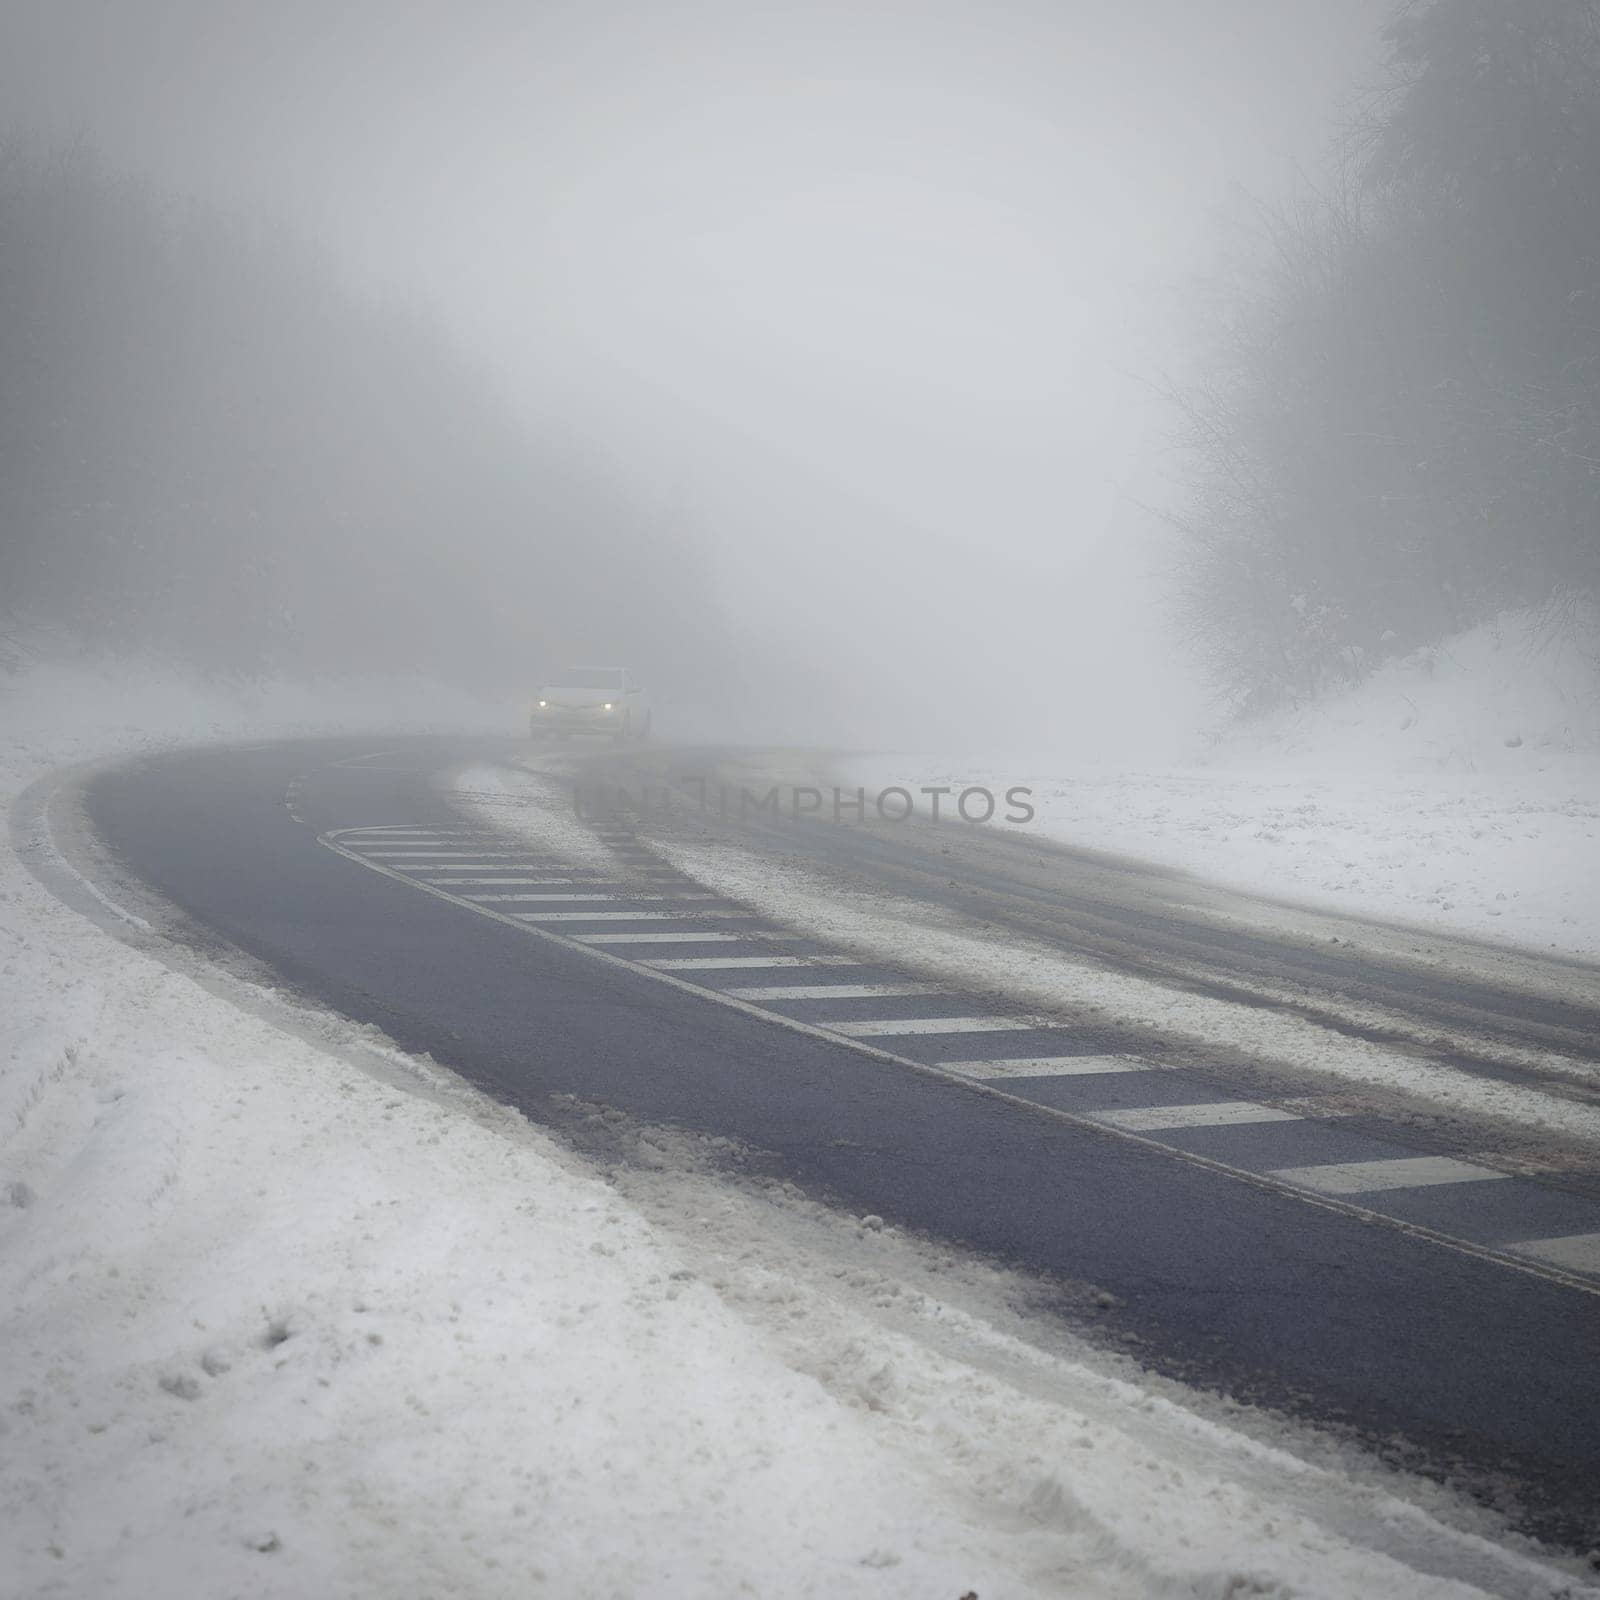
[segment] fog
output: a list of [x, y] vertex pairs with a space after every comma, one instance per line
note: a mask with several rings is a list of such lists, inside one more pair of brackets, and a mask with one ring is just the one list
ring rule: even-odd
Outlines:
[[[1385, 6], [1374, 0], [1150, 0], [1129, 4], [584, 4], [8, 0], [0, 14], [0, 84], [14, 129], [47, 141], [89, 139], [105, 164], [305, 235], [375, 299], [424, 305], [487, 368], [543, 450], [608, 486], [636, 526], [609, 554], [584, 627], [528, 596], [526, 688], [553, 652], [628, 662], [654, 683], [664, 727], [760, 738], [1044, 748], [1120, 757], [1170, 747], [1205, 715], [1205, 691], [1176, 641], [1166, 596], [1167, 537], [1144, 507], [1166, 496], [1169, 417], [1158, 390], [1192, 359], [1186, 290], [1215, 248], [1218, 216], [1239, 188], [1272, 188], [1317, 159], [1372, 55]], [[534, 537], [549, 572], [582, 568], [589, 536], [564, 500]], [[482, 584], [484, 615], [504, 615], [506, 573], [527, 570], [527, 551], [498, 564], [490, 551], [461, 582]], [[489, 674], [517, 671], [502, 647]]]

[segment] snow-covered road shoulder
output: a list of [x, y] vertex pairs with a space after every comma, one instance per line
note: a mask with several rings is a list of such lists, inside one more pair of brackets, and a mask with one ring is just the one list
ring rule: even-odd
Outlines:
[[1014, 753], [952, 767], [946, 758], [911, 754], [864, 757], [848, 765], [841, 781], [869, 788], [981, 784], [998, 793], [1015, 784], [1029, 788], [1037, 814], [1029, 829], [1071, 844], [1159, 862], [1247, 892], [1600, 961], [1600, 627], [1587, 614], [1562, 634], [1537, 614], [1514, 613], [1385, 667], [1358, 687], [1235, 730], [1186, 765], [1141, 766], [1103, 760], [1063, 731], [1062, 750]]

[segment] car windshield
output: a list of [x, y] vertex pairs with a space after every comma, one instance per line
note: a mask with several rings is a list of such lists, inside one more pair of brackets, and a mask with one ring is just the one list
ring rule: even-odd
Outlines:
[[563, 668], [549, 681], [554, 687], [616, 691], [621, 688], [623, 675], [620, 669], [586, 668]]

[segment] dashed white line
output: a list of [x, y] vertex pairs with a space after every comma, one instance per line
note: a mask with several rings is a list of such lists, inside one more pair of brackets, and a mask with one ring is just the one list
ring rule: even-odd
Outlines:
[[1267, 1175], [1279, 1180], [1332, 1195], [1369, 1193], [1402, 1188], [1430, 1186], [1507, 1178], [1509, 1174], [1445, 1156], [1422, 1156], [1278, 1169]]
[[763, 985], [733, 988], [723, 991], [737, 998], [752, 1000], [777, 1000], [848, 999], [931, 995], [944, 992], [938, 984], [907, 983], [794, 985]]
[[1077, 1055], [956, 1061], [940, 1063], [944, 1067], [979, 1078], [1091, 1075], [1136, 1072], [1150, 1070], [1146, 1064], [1128, 1057], [1104, 1055]]
[[1305, 1120], [1294, 1113], [1248, 1101], [1225, 1101], [1209, 1103], [1086, 1111], [1085, 1115], [1116, 1128], [1141, 1132]]

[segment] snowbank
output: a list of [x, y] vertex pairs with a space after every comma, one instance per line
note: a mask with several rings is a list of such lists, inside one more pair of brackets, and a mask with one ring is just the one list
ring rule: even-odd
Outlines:
[[1519, 612], [1389, 666], [1357, 688], [1235, 731], [1188, 765], [1142, 769], [1099, 763], [1091, 750], [1073, 756], [1026, 754], [955, 767], [944, 757], [878, 757], [853, 763], [849, 779], [869, 786], [981, 783], [998, 791], [1017, 783], [1033, 788], [1038, 830], [1070, 842], [1155, 860], [1247, 890], [1590, 958], [1600, 956], [1600, 633], [1583, 616], [1559, 632], [1534, 615]]
[[1358, 686], [1312, 704], [1240, 727], [1216, 745], [1211, 761], [1233, 768], [1289, 763], [1302, 770], [1385, 779], [1404, 774], [1493, 774], [1523, 780], [1540, 777], [1592, 785], [1600, 763], [1600, 619], [1591, 606], [1575, 605], [1560, 613], [1521, 611], [1504, 614], [1486, 624], [1388, 664]]
[[[656, 1171], [610, 1184], [518, 1119], [360, 1030], [329, 1021], [296, 1030], [218, 997], [216, 979], [132, 949], [66, 908], [6, 850], [0, 877], [0, 1596], [64, 1595], [851, 1596], [1447, 1595], [1549, 1592], [1557, 1574], [1509, 1545], [1446, 1525], [1489, 1527], [1444, 1496], [1253, 1423], [1243, 1432], [1081, 1350], [1039, 1351], [973, 1290], [967, 1302], [937, 1287], [962, 1275], [882, 1229], [694, 1176], [663, 1143]], [[57, 681], [5, 688], [0, 783], [8, 802], [52, 762], [179, 735], [270, 731], [216, 696], [167, 684], [94, 699]]]

